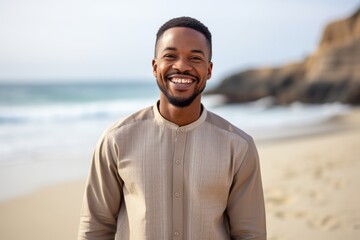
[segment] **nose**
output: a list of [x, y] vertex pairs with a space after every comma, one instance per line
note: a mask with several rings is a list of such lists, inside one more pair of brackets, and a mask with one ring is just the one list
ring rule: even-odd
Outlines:
[[179, 71], [180, 72], [184, 72], [192, 70], [192, 66], [191, 65], [187, 60], [188, 59], [181, 58], [179, 57], [174, 63], [172, 67], [173, 68]]

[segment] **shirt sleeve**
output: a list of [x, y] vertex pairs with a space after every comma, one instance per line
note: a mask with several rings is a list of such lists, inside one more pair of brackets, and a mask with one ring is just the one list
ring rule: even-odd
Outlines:
[[115, 159], [117, 151], [116, 145], [110, 140], [105, 135], [97, 145], [94, 152], [89, 175], [87, 180], [81, 213], [80, 223], [78, 235], [78, 240], [94, 240], [98, 239], [105, 240], [115, 239], [117, 218], [122, 200], [122, 182], [117, 170], [117, 165]]
[[231, 239], [236, 240], [266, 240], [266, 225], [265, 212], [264, 199], [261, 178], [259, 158], [256, 147], [252, 139], [250, 140], [246, 154], [238, 157], [244, 159], [235, 159], [240, 161], [240, 165], [234, 177], [229, 196], [227, 210], [229, 220]]

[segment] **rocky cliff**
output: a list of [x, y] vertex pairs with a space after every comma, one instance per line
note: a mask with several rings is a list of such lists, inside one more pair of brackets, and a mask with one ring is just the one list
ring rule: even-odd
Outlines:
[[308, 103], [316, 103], [339, 102], [353, 104], [360, 104], [360, 8], [353, 15], [348, 18], [330, 23], [325, 29], [317, 50], [301, 62], [293, 63], [277, 68], [256, 69], [244, 71], [224, 79], [217, 87], [207, 92], [206, 94], [220, 94], [224, 95], [229, 103], [254, 101], [264, 97], [268, 97], [273, 96], [277, 104], [285, 104], [297, 101]]

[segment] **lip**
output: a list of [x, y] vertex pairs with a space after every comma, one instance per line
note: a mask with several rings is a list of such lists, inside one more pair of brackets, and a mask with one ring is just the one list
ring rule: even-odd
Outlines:
[[171, 74], [173, 75], [169, 75], [167, 78], [173, 88], [178, 91], [184, 91], [188, 90], [191, 86], [197, 82], [197, 79], [194, 77], [190, 75], [178, 74]]
[[187, 74], [171, 74], [167, 76], [167, 79], [171, 81], [173, 79], [180, 79], [189, 80], [193, 81], [193, 82], [197, 80], [197, 78], [191, 75]]

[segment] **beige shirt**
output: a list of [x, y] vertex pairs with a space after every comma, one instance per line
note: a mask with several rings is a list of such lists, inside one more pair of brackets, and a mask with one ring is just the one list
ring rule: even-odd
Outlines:
[[252, 138], [220, 117], [204, 109], [200, 118], [191, 124], [180, 127], [162, 117], [156, 105], [138, 112], [120, 121], [105, 132], [97, 145], [87, 183], [83, 205], [78, 239], [155, 240], [182, 239], [192, 240], [209, 239], [219, 240], [226, 239], [266, 239], [265, 211], [258, 155]]

